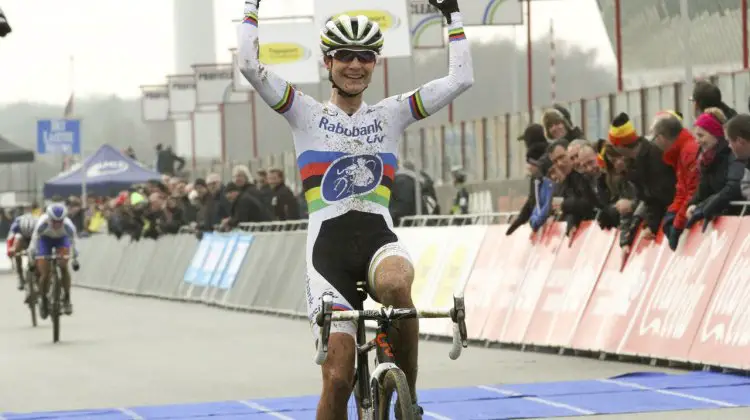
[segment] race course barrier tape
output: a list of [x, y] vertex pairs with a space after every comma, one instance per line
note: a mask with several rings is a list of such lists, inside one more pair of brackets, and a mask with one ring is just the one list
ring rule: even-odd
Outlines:
[[[615, 230], [604, 231], [588, 221], [581, 225], [572, 238], [566, 237], [561, 223], [549, 223], [533, 236], [527, 224], [509, 236], [505, 235], [508, 225], [485, 225], [396, 228], [397, 234], [410, 253], [415, 269], [412, 297], [418, 307], [451, 307], [453, 290], [465, 290], [469, 338], [475, 340], [570, 349], [678, 361], [745, 370], [750, 369], [750, 218], [722, 217], [712, 222], [704, 233], [700, 224], [683, 234], [676, 252], [671, 251], [661, 233], [654, 239], [637, 238], [629, 254], [623, 253]], [[201, 302], [222, 307], [305, 317], [305, 255], [306, 231], [248, 232], [204, 235], [201, 241], [187, 234], [135, 242], [106, 235], [80, 240], [82, 270], [73, 277], [76, 285], [130, 294]], [[450, 336], [450, 320], [421, 320], [420, 332], [434, 336]], [[364, 304], [367, 309], [379, 306], [369, 298]]]

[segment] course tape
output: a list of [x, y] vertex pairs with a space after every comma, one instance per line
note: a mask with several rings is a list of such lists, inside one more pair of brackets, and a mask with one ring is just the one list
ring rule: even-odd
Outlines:
[[[750, 368], [750, 218], [722, 217], [711, 223], [704, 233], [699, 226], [683, 233], [676, 251], [670, 250], [661, 233], [653, 240], [638, 236], [628, 255], [620, 248], [616, 230], [604, 231], [594, 224], [585, 223], [570, 237], [565, 236], [562, 224], [549, 223], [534, 235], [526, 225], [507, 237], [507, 225], [397, 228], [397, 233], [409, 251], [416, 270], [412, 297], [417, 306], [450, 307], [455, 290], [465, 291], [469, 337], [473, 340], [570, 349], [686, 362], [745, 370]], [[81, 240], [81, 270], [74, 278], [79, 286], [128, 294], [202, 303], [238, 310], [305, 317], [306, 305], [304, 285], [306, 232], [263, 232], [253, 233], [205, 234], [201, 241], [187, 234], [134, 243], [105, 235]], [[450, 320], [422, 320], [420, 331], [429, 336], [449, 337], [451, 330]], [[364, 307], [373, 308], [378, 305], [368, 298]]]

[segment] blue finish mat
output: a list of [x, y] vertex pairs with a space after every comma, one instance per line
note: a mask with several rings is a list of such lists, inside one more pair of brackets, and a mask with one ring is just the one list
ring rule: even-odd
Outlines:
[[[708, 409], [727, 407], [750, 407], [750, 377], [704, 372], [685, 373], [673, 375], [661, 373], [633, 373], [608, 379], [524, 384], [505, 384], [447, 389], [432, 389], [419, 392], [419, 400], [425, 411], [425, 418], [467, 420], [553, 417]], [[103, 420], [154, 419], [164, 420], [171, 419], [248, 419], [252, 420], [271, 419], [314, 420], [318, 396], [298, 397], [156, 406], [36, 413], [1, 413], [0, 420], [84, 419]]]

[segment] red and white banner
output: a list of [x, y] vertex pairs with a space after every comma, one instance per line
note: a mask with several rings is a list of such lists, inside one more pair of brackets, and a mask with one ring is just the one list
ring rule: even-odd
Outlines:
[[[399, 228], [398, 235], [411, 253], [415, 268], [415, 278], [412, 289], [414, 303], [419, 307], [450, 307], [452, 292], [463, 287], [467, 308], [467, 326], [470, 339], [566, 348], [685, 361], [744, 369], [750, 369], [750, 218], [720, 217], [704, 232], [701, 224], [683, 233], [676, 251], [671, 250], [661, 232], [653, 239], [646, 239], [641, 232], [629, 253], [620, 248], [617, 230], [602, 231], [595, 223], [583, 223], [572, 239], [564, 236], [564, 223], [549, 223], [533, 236], [527, 224], [506, 236], [507, 225], [452, 227]], [[420, 320], [422, 333], [444, 335], [451, 332], [449, 320]]]
[[524, 337], [524, 343], [549, 346], [569, 346], [576, 328], [582, 316], [614, 241], [614, 236], [611, 232], [603, 231], [589, 222], [584, 222], [572, 239], [564, 239], [543, 289], [534, 316]]

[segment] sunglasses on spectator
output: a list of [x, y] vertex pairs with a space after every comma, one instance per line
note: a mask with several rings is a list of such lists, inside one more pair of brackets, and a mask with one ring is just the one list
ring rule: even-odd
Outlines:
[[328, 55], [339, 61], [346, 63], [351, 63], [355, 58], [361, 63], [374, 63], [377, 59], [377, 55], [373, 51], [359, 50], [335, 50]]

